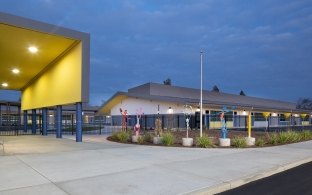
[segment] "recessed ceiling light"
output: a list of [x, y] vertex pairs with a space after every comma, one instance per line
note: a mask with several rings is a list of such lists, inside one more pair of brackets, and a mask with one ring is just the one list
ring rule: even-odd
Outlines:
[[31, 46], [28, 48], [29, 52], [33, 53], [37, 53], [38, 52], [38, 48], [34, 46]]
[[2, 83], [3, 88], [4, 87], [8, 87], [8, 84], [6, 83]]
[[12, 68], [12, 72], [15, 74], [17, 74], [21, 71], [19, 69], [15, 68], [13, 70]]

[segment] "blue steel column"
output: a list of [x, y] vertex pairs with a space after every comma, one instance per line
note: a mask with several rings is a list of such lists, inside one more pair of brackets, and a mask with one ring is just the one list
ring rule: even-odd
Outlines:
[[36, 134], [36, 109], [32, 109], [32, 134]]
[[82, 103], [80, 102], [78, 103], [76, 103], [76, 142], [82, 142]]
[[42, 111], [42, 128], [43, 130], [42, 135], [45, 136], [47, 135], [47, 126], [48, 128], [47, 123], [48, 125], [47, 116], [47, 108], [43, 108]]
[[2, 116], [1, 112], [2, 108], [1, 107], [2, 107], [0, 103], [0, 125], [1, 127], [2, 125]]
[[57, 106], [56, 111], [56, 138], [62, 138], [62, 106]]
[[24, 132], [27, 132], [28, 116], [27, 113], [28, 115], [27, 110], [24, 110], [23, 113], [23, 118], [24, 128]]

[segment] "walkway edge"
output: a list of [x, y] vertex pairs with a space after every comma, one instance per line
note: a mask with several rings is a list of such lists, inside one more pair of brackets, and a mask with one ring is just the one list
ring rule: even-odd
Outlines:
[[310, 157], [284, 165], [279, 166], [268, 170], [261, 173], [247, 176], [226, 182], [221, 183], [210, 187], [205, 187], [201, 189], [192, 191], [187, 193], [183, 193], [183, 194], [188, 195], [202, 195], [215, 194], [219, 193], [235, 188], [246, 184], [260, 179], [268, 177], [273, 175], [287, 170], [301, 165], [312, 161], [312, 157]]

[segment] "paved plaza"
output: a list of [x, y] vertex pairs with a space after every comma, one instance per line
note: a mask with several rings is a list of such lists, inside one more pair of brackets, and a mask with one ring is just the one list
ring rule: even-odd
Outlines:
[[105, 135], [84, 135], [82, 144], [75, 142], [75, 137], [65, 136], [61, 139], [56, 139], [53, 135], [45, 136], [1, 136], [0, 140], [4, 140], [5, 154], [0, 149], [0, 194], [39, 194], [61, 194], [83, 195], [88, 194], [191, 194], [210, 194], [223, 191], [243, 184], [293, 167], [312, 160], [312, 141], [280, 146], [260, 148], [238, 149], [225, 149], [217, 148], [211, 149], [146, 146], [114, 143], [107, 141]]

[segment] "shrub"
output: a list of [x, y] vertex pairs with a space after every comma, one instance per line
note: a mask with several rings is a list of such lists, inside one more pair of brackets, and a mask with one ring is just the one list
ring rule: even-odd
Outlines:
[[121, 131], [114, 133], [113, 137], [117, 139], [116, 140], [124, 143], [127, 142], [130, 136], [128, 132], [124, 131]]
[[245, 138], [243, 137], [234, 137], [232, 140], [232, 145], [235, 147], [239, 148], [243, 148], [247, 146], [247, 143]]
[[290, 143], [297, 142], [301, 140], [301, 136], [299, 132], [287, 131], [286, 133], [288, 137], [288, 143]]
[[264, 146], [265, 142], [263, 138], [261, 137], [260, 137], [256, 140], [256, 144], [255, 142], [256, 146], [257, 146], [261, 147]]
[[118, 132], [113, 132], [111, 138], [116, 141], [117, 141], [118, 138], [117, 137]]
[[199, 147], [203, 148], [207, 148], [212, 146], [212, 142], [211, 141], [207, 135], [203, 135], [202, 137], [198, 137], [196, 141], [196, 145]]
[[286, 132], [281, 132], [278, 134], [277, 143], [279, 144], [283, 144], [291, 142], [290, 141], [290, 135]]
[[312, 139], [312, 132], [308, 130], [304, 130], [306, 131], [302, 131], [300, 134], [301, 141], [302, 140], [308, 140]]
[[169, 132], [167, 132], [162, 135], [163, 139], [162, 138], [163, 145], [169, 146], [173, 144], [174, 144], [175, 139], [174, 138], [173, 134]]
[[278, 143], [278, 137], [279, 137], [277, 133], [271, 133], [273, 134], [268, 134], [268, 143], [273, 145], [277, 145]]
[[147, 142], [152, 142], [153, 136], [149, 133], [145, 133], [144, 136], [144, 141]]
[[145, 141], [145, 136], [139, 136], [138, 139], [138, 144], [143, 144]]
[[274, 133], [268, 136], [268, 143], [275, 145], [282, 144], [292, 143], [300, 141], [302, 138], [302, 134], [301, 134], [297, 132], [289, 131], [284, 132]]
[[297, 142], [301, 140], [301, 137], [299, 133], [291, 131], [287, 131], [285, 132], [281, 132], [277, 135], [279, 136], [278, 141], [279, 144], [283, 144]]

